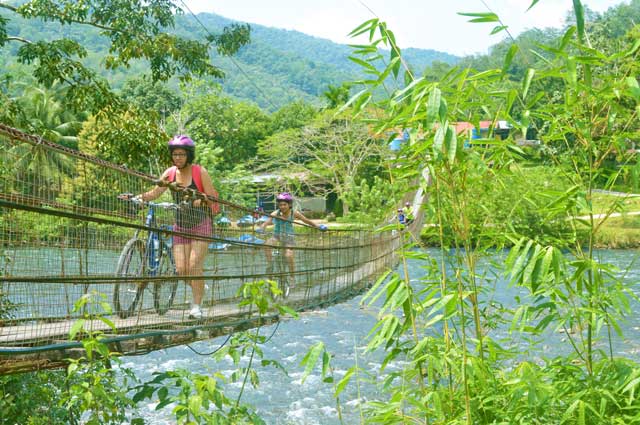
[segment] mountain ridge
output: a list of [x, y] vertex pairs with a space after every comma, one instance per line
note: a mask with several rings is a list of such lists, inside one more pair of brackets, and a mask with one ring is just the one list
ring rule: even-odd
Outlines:
[[[252, 101], [271, 111], [293, 101], [300, 100], [319, 104], [323, 93], [329, 85], [338, 86], [345, 82], [361, 79], [363, 75], [359, 66], [348, 59], [351, 50], [349, 46], [297, 31], [249, 23], [251, 27], [251, 43], [243, 47], [232, 59], [212, 53], [212, 62], [226, 73], [225, 80], [217, 80], [224, 92], [235, 98]], [[133, 61], [129, 67], [107, 72], [101, 65], [108, 48], [106, 38], [101, 36], [98, 29], [84, 26], [65, 25], [33, 19], [27, 20], [0, 10], [0, 15], [9, 18], [8, 28], [11, 34], [32, 40], [51, 40], [63, 37], [75, 39], [87, 49], [88, 54], [84, 61], [108, 80], [114, 89], [120, 89], [126, 80], [140, 76], [148, 71], [147, 64]], [[169, 31], [183, 37], [204, 39], [209, 33], [221, 33], [224, 27], [236, 23], [244, 23], [212, 13], [203, 12], [193, 16], [187, 13], [176, 16], [174, 28]], [[407, 59], [414, 69], [421, 71], [434, 60], [453, 63], [461, 59], [453, 55], [433, 50], [411, 48], [406, 50]], [[5, 74], [24, 67], [16, 64], [17, 45], [0, 47], [0, 63]], [[246, 78], [245, 73], [249, 75], [250, 81]]]

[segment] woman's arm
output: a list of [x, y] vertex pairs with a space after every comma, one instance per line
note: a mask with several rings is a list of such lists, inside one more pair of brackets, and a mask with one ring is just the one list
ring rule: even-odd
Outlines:
[[[152, 189], [137, 196], [143, 201], [149, 201], [153, 200], [157, 198], [161, 195], [167, 190], [167, 186], [157, 186]], [[160, 179], [164, 180], [167, 178], [169, 169], [165, 170]]]
[[[218, 200], [218, 193], [214, 187], [210, 176], [205, 168], [201, 166], [201, 180], [203, 188], [205, 194]], [[205, 202], [211, 207], [214, 213], [218, 213], [220, 208], [218, 203], [207, 199]], [[199, 206], [199, 200], [194, 201], [194, 206]]]
[[201, 179], [204, 191], [205, 194], [209, 196], [213, 197], [217, 199], [218, 197], [218, 193], [214, 187], [210, 176], [206, 170], [202, 166], [201, 171]]
[[318, 225], [309, 219], [304, 216], [303, 214], [298, 211], [294, 211], [294, 218], [299, 220], [309, 225], [314, 227], [319, 228], [319, 225]]
[[272, 215], [269, 215], [268, 219], [263, 222], [263, 223], [259, 225], [259, 228], [263, 231], [269, 225], [273, 224], [273, 215], [274, 213], [270, 214]]

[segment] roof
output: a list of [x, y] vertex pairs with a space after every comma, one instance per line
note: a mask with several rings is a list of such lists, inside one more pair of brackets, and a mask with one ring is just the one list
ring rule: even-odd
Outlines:
[[[474, 124], [469, 122], [458, 122], [454, 123], [456, 134], [458, 134], [475, 129], [476, 128]], [[510, 129], [512, 127], [507, 121], [503, 120], [495, 121], [495, 125], [494, 130]], [[482, 130], [488, 130], [494, 122], [494, 121], [488, 120], [478, 121], [479, 129]]]

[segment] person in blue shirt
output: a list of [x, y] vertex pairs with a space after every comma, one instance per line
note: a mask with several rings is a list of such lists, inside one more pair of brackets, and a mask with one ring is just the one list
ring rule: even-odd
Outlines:
[[404, 212], [401, 208], [397, 210], [397, 217], [398, 221], [401, 225], [405, 225], [406, 223], [406, 217]]
[[[277, 209], [269, 215], [268, 219], [260, 225], [259, 231], [263, 232], [267, 226], [273, 224], [274, 228], [273, 236], [266, 241], [265, 245], [279, 245], [285, 248], [285, 254], [291, 276], [290, 281], [292, 287], [294, 283], [295, 266], [293, 250], [289, 248], [295, 245], [295, 241], [294, 220], [299, 220], [322, 231], [328, 228], [324, 225], [319, 225], [308, 219], [301, 212], [293, 210], [293, 196], [287, 192], [278, 194], [276, 198]], [[267, 273], [271, 273], [273, 269], [272, 264], [273, 253], [271, 248], [268, 247], [265, 252], [267, 263]]]

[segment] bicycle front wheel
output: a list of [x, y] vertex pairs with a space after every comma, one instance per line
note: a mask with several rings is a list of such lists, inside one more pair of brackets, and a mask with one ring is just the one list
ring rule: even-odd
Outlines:
[[146, 282], [139, 280], [139, 278], [144, 276], [146, 269], [145, 246], [144, 242], [139, 239], [131, 239], [125, 245], [119, 257], [116, 273], [119, 279], [114, 286], [113, 302], [115, 310], [119, 317], [126, 318], [132, 315], [142, 296]]
[[163, 245], [160, 255], [156, 276], [167, 279], [154, 282], [154, 306], [156, 311], [160, 316], [166, 313], [173, 303], [176, 294], [178, 283], [174, 260], [170, 250], [166, 245]]

